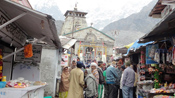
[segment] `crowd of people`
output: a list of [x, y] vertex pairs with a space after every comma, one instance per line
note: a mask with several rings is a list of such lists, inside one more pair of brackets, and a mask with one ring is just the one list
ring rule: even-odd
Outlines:
[[136, 89], [137, 79], [136, 70], [136, 66], [130, 63], [131, 62], [125, 62], [127, 63], [123, 64], [119, 62], [117, 63], [114, 61], [110, 64], [107, 65], [101, 61], [96, 62], [92, 62], [90, 65], [85, 67], [83, 63], [79, 61], [72, 61], [72, 63], [71, 67], [65, 66], [63, 68], [59, 90], [59, 98], [136, 98]]

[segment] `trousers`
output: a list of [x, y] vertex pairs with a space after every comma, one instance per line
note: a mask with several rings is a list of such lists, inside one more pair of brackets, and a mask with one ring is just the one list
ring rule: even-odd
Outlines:
[[118, 97], [118, 93], [116, 84], [107, 84], [107, 97], [105, 98], [117, 98]]
[[123, 98], [133, 98], [133, 87], [123, 86], [122, 88]]

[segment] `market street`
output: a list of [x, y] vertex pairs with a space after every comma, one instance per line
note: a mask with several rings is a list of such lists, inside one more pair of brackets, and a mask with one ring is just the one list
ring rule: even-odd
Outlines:
[[175, 29], [175, 0], [121, 0], [123, 1], [113, 0], [108, 1], [102, 0], [101, 1], [95, 0], [48, 0], [0, 0], [0, 98], [175, 98]]

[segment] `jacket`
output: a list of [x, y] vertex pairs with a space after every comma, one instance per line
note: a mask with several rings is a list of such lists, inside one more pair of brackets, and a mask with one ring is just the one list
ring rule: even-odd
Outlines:
[[116, 70], [112, 65], [108, 67], [106, 71], [107, 83], [108, 84], [115, 84], [116, 82], [117, 77], [118, 79], [118, 75]]
[[117, 68], [116, 69], [116, 73], [117, 71], [118, 78], [116, 78], [116, 85], [120, 85], [120, 82], [122, 73], [121, 69]]
[[94, 76], [92, 75], [94, 74], [89, 74], [85, 79], [86, 85], [87, 83], [87, 88], [85, 88], [86, 96], [89, 97], [95, 96], [97, 94], [98, 86], [97, 88], [97, 83]]
[[105, 80], [105, 78], [104, 78], [102, 69], [99, 67], [97, 67], [97, 68], [99, 75], [99, 84], [104, 84]]

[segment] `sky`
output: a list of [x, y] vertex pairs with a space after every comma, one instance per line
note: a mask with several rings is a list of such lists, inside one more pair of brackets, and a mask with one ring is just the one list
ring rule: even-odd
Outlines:
[[113, 10], [115, 9], [116, 11], [121, 8], [127, 4], [131, 5], [135, 5], [135, 8], [139, 7], [140, 5], [143, 6], [141, 5], [146, 5], [151, 1], [153, 0], [29, 0], [32, 6], [38, 5], [36, 6], [42, 6], [43, 3], [47, 3], [49, 5], [57, 4], [59, 7], [62, 13], [64, 13], [69, 9], [73, 9], [76, 3], [78, 3], [78, 9], [83, 10], [92, 10], [98, 8], [102, 8], [106, 10]]

